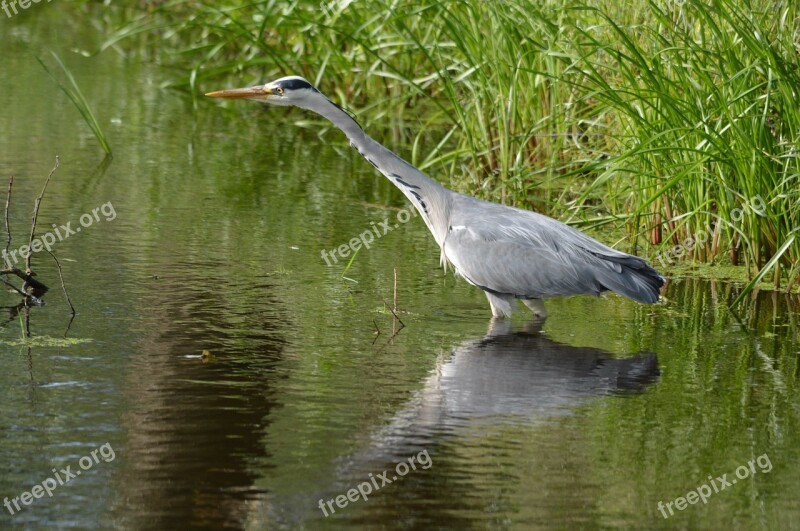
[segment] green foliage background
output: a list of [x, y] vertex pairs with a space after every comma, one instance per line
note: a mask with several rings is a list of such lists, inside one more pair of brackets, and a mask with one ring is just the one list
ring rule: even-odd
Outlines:
[[797, 279], [800, 248], [795, 239], [800, 220], [797, 147], [800, 133], [800, 109], [797, 104], [800, 9], [794, 2], [769, 0], [576, 1], [572, 0], [469, 2], [460, 0], [284, 2], [270, 0], [247, 3], [178, 1], [107, 10], [104, 16], [117, 29], [100, 49], [114, 46], [141, 53], [174, 70], [169, 85], [197, 95], [222, 83], [255, 83], [291, 73], [306, 76], [334, 100], [354, 110], [369, 129], [401, 124], [416, 132], [403, 138], [413, 163], [458, 190], [544, 212], [585, 228], [618, 228], [631, 250], [661, 257], [662, 268], [683, 258], [745, 265], [754, 282], [767, 277], [777, 286]]

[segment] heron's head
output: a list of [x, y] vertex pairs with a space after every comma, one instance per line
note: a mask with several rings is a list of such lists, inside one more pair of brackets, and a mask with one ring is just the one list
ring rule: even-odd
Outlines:
[[287, 76], [263, 85], [245, 88], [223, 90], [207, 93], [206, 96], [218, 98], [239, 99], [246, 99], [260, 101], [282, 106], [291, 106], [306, 107], [307, 103], [322, 96], [318, 90], [305, 79], [298, 76]]

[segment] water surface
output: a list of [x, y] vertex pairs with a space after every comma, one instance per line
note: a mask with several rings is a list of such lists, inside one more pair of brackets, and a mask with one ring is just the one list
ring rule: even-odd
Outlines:
[[[763, 292], [734, 315], [725, 309], [737, 287], [707, 281], [672, 279], [663, 304], [645, 307], [615, 296], [552, 301], [544, 328], [521, 312], [511, 323], [491, 325], [484, 295], [438, 268], [438, 250], [419, 219], [403, 223], [359, 253], [343, 279], [344, 261], [328, 267], [321, 255], [387, 219], [394, 225], [405, 200], [348, 147], [341, 134], [308, 123], [303, 113], [240, 103], [224, 106], [160, 88], [163, 73], [112, 51], [87, 59], [69, 50], [90, 49], [101, 37], [88, 27], [78, 32], [68, 4], [0, 23], [2, 54], [0, 176], [15, 174], [11, 221], [15, 246], [24, 242], [32, 204], [57, 154], [62, 159], [41, 208], [40, 227], [64, 224], [110, 201], [116, 217], [95, 222], [57, 245], [67, 287], [78, 314], [65, 335], [77, 344], [60, 343], [71, 320], [51, 260], [37, 254], [33, 268], [53, 289], [28, 316], [36, 343], [22, 343], [17, 296], [5, 293], [0, 382], [0, 496], [13, 498], [107, 443], [114, 451], [114, 460], [102, 461], [12, 516], [0, 509], [1, 528], [311, 528], [601, 528], [797, 528], [799, 475], [797, 300]], [[33, 59], [50, 48], [58, 50], [81, 84], [115, 150], [108, 166], [81, 117]], [[766, 454], [771, 466], [665, 519], [657, 505], [677, 498]], [[429, 456], [429, 467], [417, 469], [326, 517], [319, 505], [420, 454]], [[386, 309], [392, 303], [396, 270], [399, 325]]]

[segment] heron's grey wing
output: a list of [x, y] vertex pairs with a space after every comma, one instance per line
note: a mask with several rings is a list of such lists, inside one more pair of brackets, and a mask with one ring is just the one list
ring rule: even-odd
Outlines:
[[457, 272], [471, 283], [491, 292], [513, 295], [520, 298], [542, 298], [580, 294], [598, 294], [603, 291], [612, 290], [642, 302], [656, 302], [663, 279], [644, 260], [615, 250], [554, 219], [532, 212], [508, 207], [461, 196], [454, 206], [444, 244], [445, 257], [454, 265]]
[[456, 272], [472, 284], [491, 292], [499, 294], [509, 294], [519, 298], [541, 298], [577, 294], [596, 294], [603, 290], [592, 281], [595, 275], [586, 275], [585, 260], [570, 260], [556, 247], [544, 244], [541, 240], [519, 241], [494, 238], [495, 233], [471, 226], [453, 225], [445, 241], [445, 255], [455, 268]]

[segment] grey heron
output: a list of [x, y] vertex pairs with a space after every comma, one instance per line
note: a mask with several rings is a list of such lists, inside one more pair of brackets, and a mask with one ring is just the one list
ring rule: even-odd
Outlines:
[[265, 84], [247, 88], [221, 90], [205, 94], [210, 97], [254, 100], [282, 106], [294, 106], [314, 112], [330, 121], [347, 136], [352, 146], [370, 163], [396, 186], [415, 207], [441, 249], [440, 262], [445, 269], [451, 263], [456, 274], [485, 292], [494, 317], [510, 317], [514, 309], [514, 299], [519, 299], [538, 316], [545, 318], [547, 314], [542, 300], [546, 298], [583, 294], [597, 295], [606, 291], [612, 291], [643, 303], [656, 303], [665, 279], [643, 259], [613, 249], [569, 226], [545, 215], [484, 200], [449, 190], [367, 135], [354, 118], [302, 77], [287, 76]]

